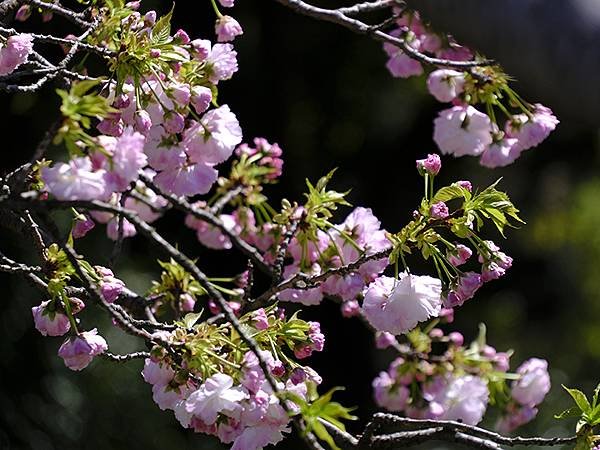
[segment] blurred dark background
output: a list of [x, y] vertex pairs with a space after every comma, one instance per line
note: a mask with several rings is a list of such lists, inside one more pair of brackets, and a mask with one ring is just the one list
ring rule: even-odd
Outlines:
[[[534, 355], [550, 361], [553, 388], [535, 421], [520, 431], [545, 435], [569, 434], [575, 424], [557, 422], [551, 416], [570, 405], [560, 383], [590, 391], [600, 379], [600, 268], [600, 188], [597, 116], [579, 114], [586, 100], [570, 95], [575, 85], [541, 85], [535, 80], [556, 79], [564, 67], [579, 74], [580, 83], [597, 75], [570, 62], [521, 66], [517, 63], [535, 58], [512, 43], [510, 23], [504, 22], [501, 35], [464, 36], [471, 43], [486, 49], [490, 41], [511, 42], [490, 57], [508, 56], [517, 91], [531, 102], [541, 102], [556, 110], [562, 124], [541, 147], [528, 151], [511, 167], [491, 171], [479, 166], [474, 158], [445, 159], [440, 182], [469, 179], [481, 187], [503, 176], [502, 186], [518, 206], [527, 225], [518, 230], [509, 230], [506, 242], [490, 227], [488, 236], [498, 242], [516, 261], [506, 277], [483, 288], [475, 299], [460, 309], [453, 327], [473, 339], [480, 321], [488, 325], [488, 342], [500, 350], [514, 349], [512, 368]], [[340, 167], [332, 184], [340, 190], [353, 189], [349, 197], [354, 205], [371, 207], [386, 229], [394, 231], [405, 225], [421, 195], [421, 183], [414, 167], [414, 160], [436, 150], [432, 138], [432, 120], [443, 106], [426, 93], [423, 79], [400, 80], [391, 78], [384, 66], [386, 59], [379, 43], [336, 27], [293, 14], [274, 2], [240, 0], [231, 13], [244, 25], [245, 35], [236, 42], [241, 70], [231, 81], [220, 84], [220, 102], [229, 104], [240, 120], [247, 141], [258, 135], [279, 143], [284, 150], [285, 164], [281, 185], [273, 189], [275, 206], [281, 196], [298, 200], [304, 190], [304, 178], [316, 179], [334, 167]], [[79, 374], [67, 370], [56, 354], [62, 338], [43, 338], [33, 327], [30, 309], [43, 299], [21, 279], [0, 275], [2, 290], [0, 327], [0, 449], [64, 450], [181, 449], [222, 448], [214, 441], [180, 428], [171, 412], [162, 412], [152, 403], [150, 387], [140, 378], [141, 361], [115, 366], [100, 359]], [[370, 382], [377, 373], [387, 367], [394, 354], [374, 350], [370, 333], [355, 319], [341, 319], [337, 305], [325, 302], [319, 309], [305, 309], [305, 317], [321, 320], [327, 339], [325, 351], [312, 357], [311, 364], [324, 378], [324, 389], [341, 384], [348, 388], [338, 396], [344, 404], [358, 406], [359, 423], [349, 425], [352, 431], [359, 431], [373, 409]], [[57, 118], [57, 98], [50, 86], [33, 95], [1, 95], [0, 123], [3, 134], [2, 168], [9, 169], [27, 160], [47, 127]], [[200, 257], [200, 264], [210, 275], [239, 272], [245, 264], [225, 253], [203, 252], [175, 211], [159, 222], [159, 231], [178, 241], [187, 254]], [[116, 272], [133, 289], [143, 293], [159, 272], [154, 260], [163, 256], [137, 237], [126, 242]], [[193, 36], [211, 37], [213, 15], [208, 3], [180, 2], [175, 9], [175, 26], [184, 28]], [[96, 307], [91, 307], [81, 316], [85, 328], [98, 325], [114, 353], [141, 349], [141, 343], [118, 332]], [[109, 242], [100, 226], [80, 244], [95, 264], [107, 264]], [[0, 247], [5, 254], [26, 261], [34, 261], [28, 240], [1, 229]], [[456, 35], [471, 27], [481, 29], [493, 26], [471, 14], [443, 23]], [[557, 32], [554, 39], [543, 43], [548, 49], [569, 44], [569, 36]], [[68, 33], [66, 24], [58, 18], [46, 27]], [[144, 8], [154, 7], [164, 11], [170, 5], [145, 0]], [[297, 441], [287, 440], [279, 448], [302, 448]], [[597, 84], [587, 84], [591, 98], [599, 93]], [[435, 7], [430, 13], [435, 25]]]

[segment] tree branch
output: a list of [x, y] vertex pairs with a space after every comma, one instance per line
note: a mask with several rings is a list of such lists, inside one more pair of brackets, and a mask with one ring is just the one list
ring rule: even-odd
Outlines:
[[493, 64], [493, 60], [461, 61], [456, 61], [431, 57], [424, 54], [412, 47], [405, 40], [383, 32], [357, 19], [349, 17], [338, 9], [327, 9], [314, 6], [307, 3], [301, 0], [274, 0], [298, 13], [320, 20], [337, 24], [354, 32], [360, 34], [372, 36], [375, 40], [390, 43], [400, 48], [411, 57], [420, 62], [438, 67], [450, 67], [464, 70], [479, 66], [485, 66]]

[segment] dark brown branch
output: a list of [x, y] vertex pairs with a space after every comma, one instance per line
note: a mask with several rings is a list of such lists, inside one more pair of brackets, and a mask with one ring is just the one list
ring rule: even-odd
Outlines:
[[377, 1], [359, 3], [349, 7], [338, 8], [337, 11], [342, 14], [348, 16], [353, 16], [361, 14], [373, 12], [392, 7], [393, 6], [399, 4], [399, 2], [395, 0], [379, 0]]
[[65, 8], [56, 3], [52, 3], [38, 0], [20, 0], [21, 3], [28, 4], [35, 6], [41, 9], [50, 11], [65, 18], [75, 24], [83, 28], [90, 27], [92, 24], [84, 20], [85, 14], [76, 12]]
[[371, 36], [376, 40], [390, 43], [400, 48], [412, 58], [420, 62], [438, 67], [450, 67], [464, 70], [474, 67], [491, 65], [494, 61], [488, 60], [466, 61], [456, 61], [431, 57], [424, 54], [412, 47], [409, 43], [402, 39], [383, 32], [359, 20], [347, 16], [339, 10], [322, 8], [311, 5], [301, 0], [274, 0], [281, 4], [299, 13], [313, 18], [319, 20], [334, 23], [340, 25], [356, 33]]

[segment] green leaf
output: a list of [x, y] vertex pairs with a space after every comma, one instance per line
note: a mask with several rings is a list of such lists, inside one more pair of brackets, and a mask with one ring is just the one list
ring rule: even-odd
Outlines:
[[186, 328], [190, 329], [197, 323], [200, 318], [202, 314], [202, 311], [198, 313], [190, 313], [186, 314], [183, 318], [183, 323], [185, 324]]
[[166, 43], [170, 40], [171, 28], [171, 21], [175, 4], [173, 4], [171, 10], [167, 14], [158, 19], [152, 29], [152, 40], [153, 44], [157, 45]]
[[432, 204], [440, 201], [445, 202], [458, 198], [462, 197], [466, 200], [470, 200], [471, 194], [468, 190], [457, 184], [452, 184], [452, 185], [444, 187], [438, 190], [431, 200]]
[[574, 389], [569, 388], [563, 385], [563, 387], [571, 396], [583, 414], [588, 414], [592, 412], [591, 406], [588, 400], [584, 394], [580, 390]]

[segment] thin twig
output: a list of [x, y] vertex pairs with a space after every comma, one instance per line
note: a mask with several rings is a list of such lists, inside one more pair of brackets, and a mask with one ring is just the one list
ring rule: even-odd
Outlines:
[[317, 7], [300, 0], [274, 0], [279, 3], [301, 14], [320, 20], [337, 24], [342, 26], [356, 33], [366, 35], [370, 35], [376, 40], [390, 43], [400, 48], [411, 57], [420, 62], [438, 67], [451, 67], [461, 69], [466, 69], [479, 66], [487, 66], [494, 63], [490, 60], [462, 61], [456, 61], [431, 57], [422, 53], [413, 47], [405, 40], [380, 31], [365, 23], [357, 19], [349, 17], [338, 9], [328, 9]]

